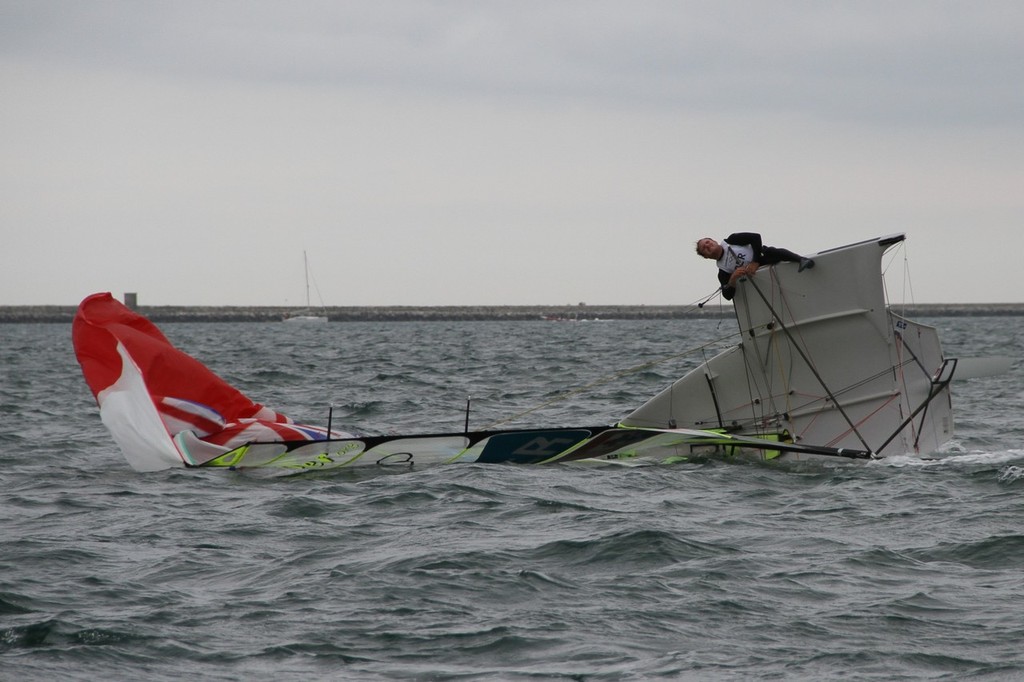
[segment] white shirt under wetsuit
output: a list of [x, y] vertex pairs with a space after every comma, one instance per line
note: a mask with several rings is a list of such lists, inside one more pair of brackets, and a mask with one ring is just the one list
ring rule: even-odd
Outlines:
[[723, 249], [723, 254], [716, 262], [717, 267], [722, 271], [730, 274], [740, 267], [747, 265], [755, 260], [753, 247], [749, 245], [733, 245], [726, 242], [720, 242]]
[[[756, 262], [763, 266], [771, 265], [784, 261], [801, 262], [801, 256], [789, 250], [775, 247], [764, 247], [759, 233], [732, 233], [720, 244], [723, 249], [723, 255], [715, 262], [719, 269], [718, 278], [721, 284], [723, 297], [727, 300], [732, 300], [736, 288], [728, 283], [730, 278], [737, 268]], [[813, 260], [811, 264], [806, 267], [813, 267]]]

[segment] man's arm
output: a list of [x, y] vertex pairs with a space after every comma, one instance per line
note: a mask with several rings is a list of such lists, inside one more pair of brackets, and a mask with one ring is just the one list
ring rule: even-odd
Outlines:
[[725, 271], [720, 269], [718, 271], [718, 278], [721, 285], [721, 289], [724, 300], [732, 300], [736, 290], [734, 285], [730, 284], [731, 274]]

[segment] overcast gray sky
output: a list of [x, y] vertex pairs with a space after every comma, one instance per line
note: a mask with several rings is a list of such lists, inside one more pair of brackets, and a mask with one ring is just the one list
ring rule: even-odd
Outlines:
[[896, 231], [909, 234], [905, 249], [888, 262], [891, 298], [922, 302], [1024, 302], [1024, 278], [1020, 273], [1024, 201], [1024, 1], [912, 2], [559, 0], [457, 1], [0, 1], [0, 304], [73, 304], [95, 291], [136, 291], [147, 305], [298, 305], [304, 301], [302, 253], [307, 250], [316, 285], [326, 305], [687, 304], [713, 292], [715, 267], [694, 254], [695, 239], [743, 230], [761, 231], [767, 243], [807, 253]]

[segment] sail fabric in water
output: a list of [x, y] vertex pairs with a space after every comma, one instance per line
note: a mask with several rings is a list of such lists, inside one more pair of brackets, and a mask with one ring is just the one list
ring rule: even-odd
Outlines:
[[175, 347], [152, 322], [125, 307], [106, 292], [87, 297], [79, 306], [72, 327], [73, 345], [85, 378], [100, 407], [101, 417], [133, 468], [142, 472], [197, 464], [251, 441], [322, 440], [328, 436], [324, 428], [294, 424], [288, 417], [254, 402], [193, 358]]
[[953, 437], [952, 411], [948, 383], [943, 380], [945, 363], [936, 329], [895, 316], [887, 307], [881, 265], [884, 251], [903, 240], [902, 234], [871, 239], [814, 254], [815, 269], [800, 271], [794, 262], [763, 268], [739, 284], [733, 304], [741, 335], [741, 343], [712, 357], [626, 417], [622, 424], [635, 427], [725, 428], [731, 432], [755, 437], [764, 432], [789, 432], [797, 443], [865, 451], [881, 455], [927, 454]]

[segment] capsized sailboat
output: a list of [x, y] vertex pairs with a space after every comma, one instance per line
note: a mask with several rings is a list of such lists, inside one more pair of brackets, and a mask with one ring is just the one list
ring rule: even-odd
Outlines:
[[763, 268], [740, 284], [734, 302], [741, 342], [703, 363], [615, 424], [592, 426], [365, 437], [297, 423], [256, 403], [170, 343], [154, 325], [103, 293], [84, 299], [73, 324], [73, 342], [84, 376], [100, 407], [100, 415], [132, 467], [141, 472], [177, 467], [275, 468], [294, 471], [362, 466], [403, 467], [462, 462], [540, 464], [575, 461], [670, 462], [696, 455], [735, 456], [778, 461], [826, 458], [868, 459], [900, 454], [928, 455], [953, 436], [950, 382], [957, 374], [958, 360], [943, 357], [936, 329], [905, 319], [886, 307], [880, 262], [885, 251], [905, 238], [900, 234], [860, 242], [814, 254], [816, 268], [801, 272], [791, 262]]

